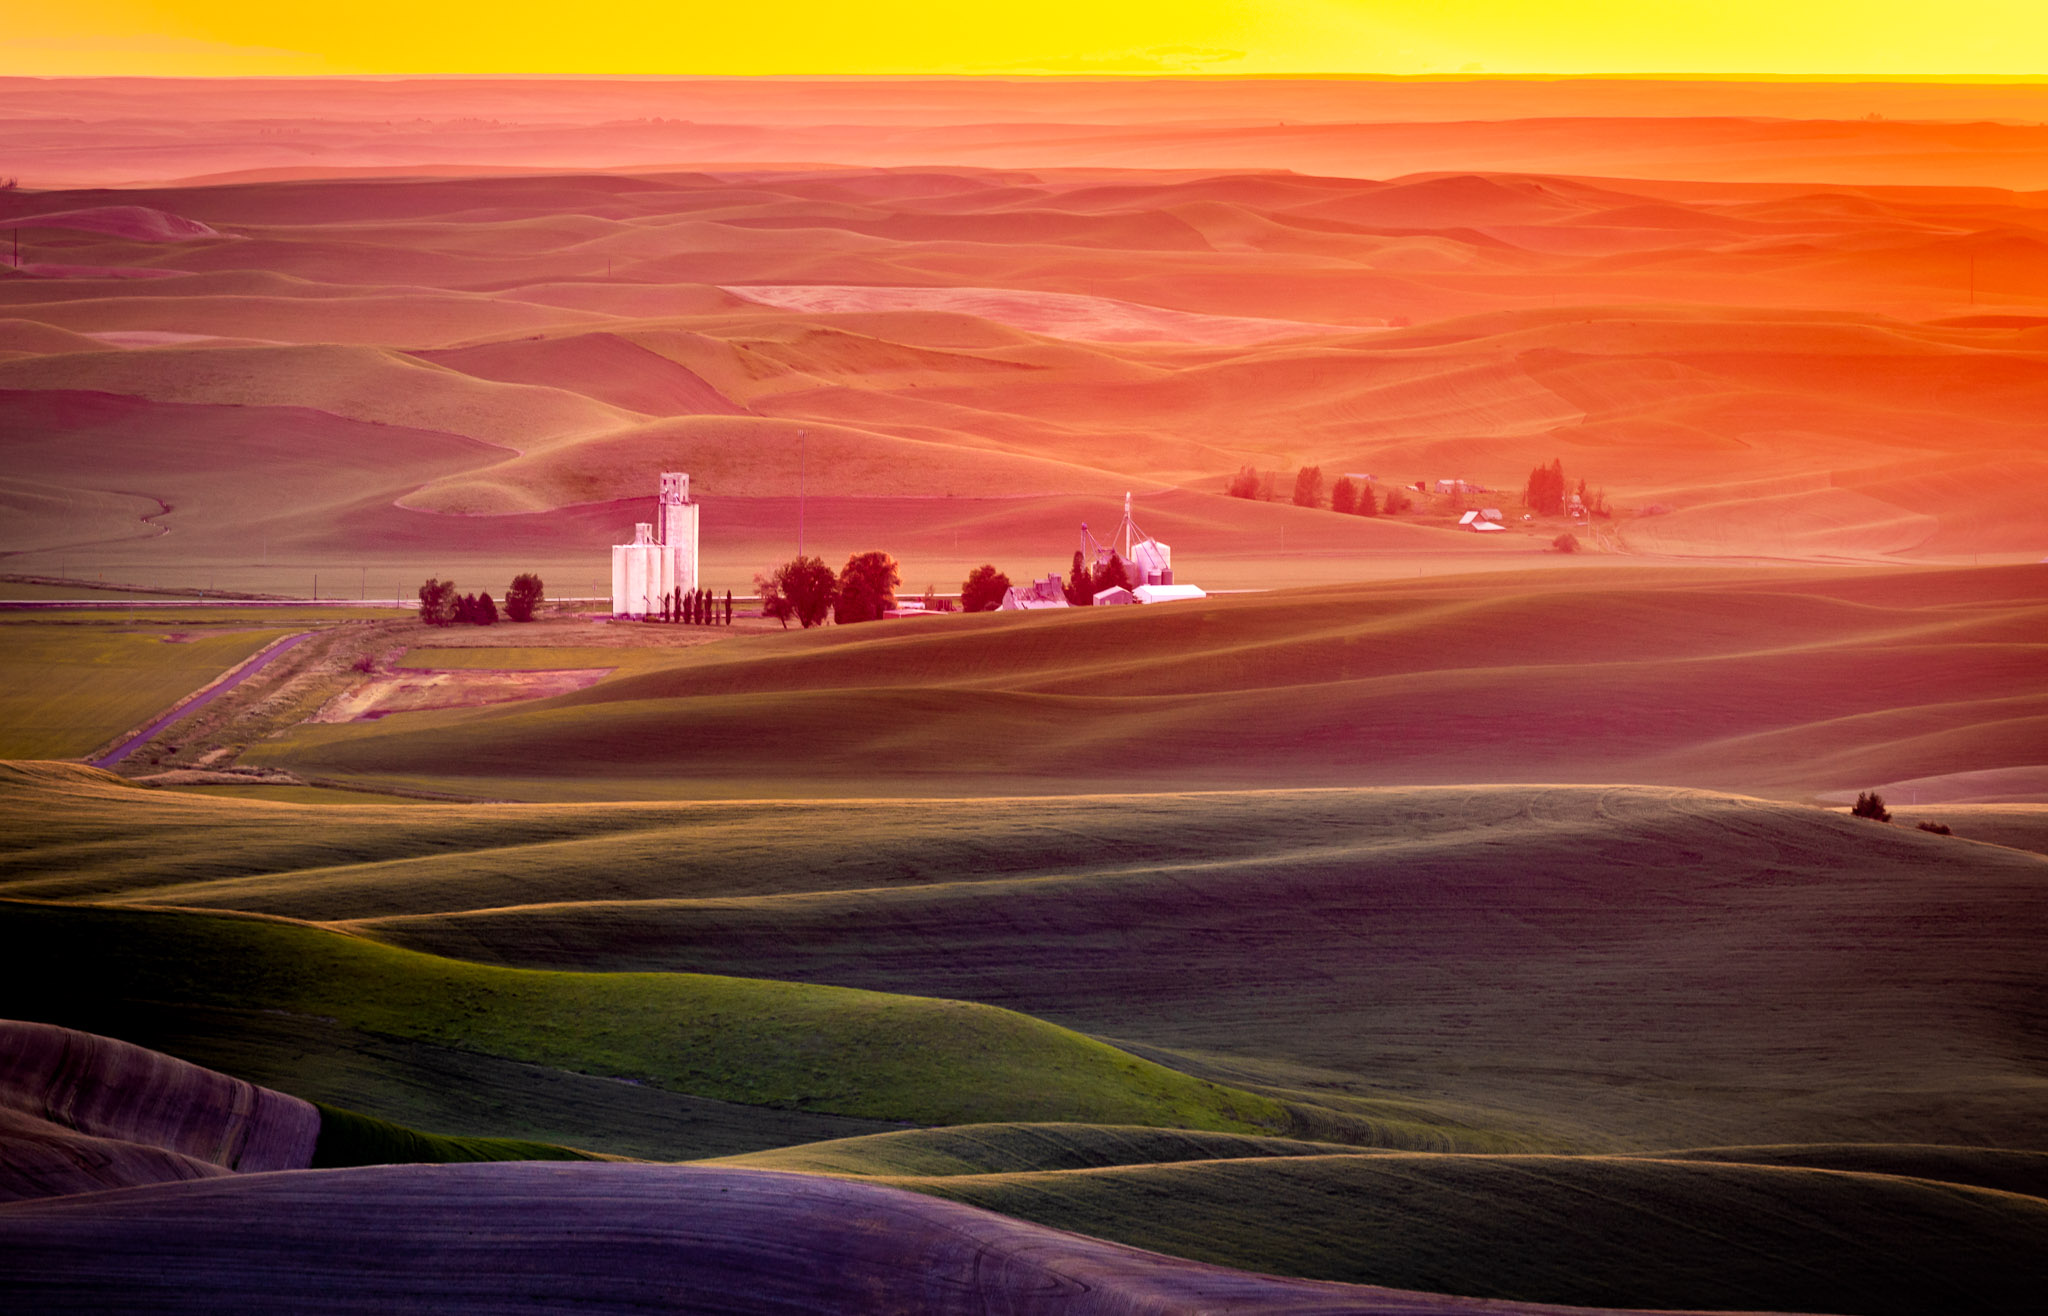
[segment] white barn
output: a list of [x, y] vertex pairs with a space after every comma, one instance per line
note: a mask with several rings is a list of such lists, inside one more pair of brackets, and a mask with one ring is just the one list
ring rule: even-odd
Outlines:
[[617, 617], [642, 618], [662, 615], [666, 598], [699, 588], [699, 506], [690, 500], [687, 473], [666, 472], [661, 475], [654, 523], [637, 523], [633, 542], [612, 547], [612, 614]]

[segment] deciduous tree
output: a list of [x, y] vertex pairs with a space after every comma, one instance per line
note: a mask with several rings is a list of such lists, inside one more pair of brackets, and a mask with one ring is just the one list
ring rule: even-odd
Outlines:
[[512, 582], [504, 599], [504, 610], [508, 619], [517, 623], [530, 622], [544, 599], [543, 581], [538, 576], [530, 573], [521, 573]]
[[970, 613], [996, 609], [1011, 585], [1009, 577], [991, 565], [985, 564], [971, 571], [963, 584], [961, 592], [961, 606], [963, 611]]
[[800, 556], [777, 566], [769, 576], [756, 578], [757, 591], [762, 595], [763, 615], [779, 619], [786, 629], [787, 621], [794, 617], [804, 629], [822, 624], [831, 609], [837, 588], [837, 578], [820, 558]]
[[1310, 508], [1320, 507], [1322, 501], [1323, 479], [1319, 466], [1300, 468], [1295, 481], [1292, 500], [1295, 505]]
[[431, 578], [419, 590], [419, 612], [422, 623], [443, 627], [452, 624], [456, 618], [457, 594], [453, 583]]
[[838, 586], [833, 605], [833, 617], [836, 624], [849, 624], [880, 619], [895, 603], [895, 590], [901, 582], [897, 563], [889, 554], [879, 551], [870, 551], [850, 556], [838, 579]]
[[1227, 481], [1226, 492], [1228, 496], [1246, 499], [1257, 499], [1261, 494], [1261, 479], [1258, 472], [1250, 465], [1246, 465]]

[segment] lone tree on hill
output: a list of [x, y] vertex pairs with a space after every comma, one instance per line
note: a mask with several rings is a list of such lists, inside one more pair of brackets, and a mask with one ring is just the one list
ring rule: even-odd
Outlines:
[[789, 619], [794, 618], [806, 629], [822, 623], [830, 611], [837, 586], [836, 577], [820, 558], [800, 556], [776, 567], [768, 577], [756, 577], [757, 591], [761, 594], [763, 615], [775, 618], [786, 628]]
[[1340, 476], [1331, 487], [1330, 496], [1330, 508], [1333, 512], [1341, 514], [1350, 514], [1355, 511], [1356, 499], [1356, 486], [1348, 476]]
[[530, 573], [522, 573], [513, 580], [505, 596], [504, 609], [506, 617], [511, 621], [519, 623], [530, 622], [544, 599], [543, 582], [538, 576]]
[[901, 582], [897, 562], [885, 552], [870, 551], [851, 556], [839, 575], [837, 592], [833, 605], [834, 622], [841, 625], [881, 619], [887, 611], [895, 606], [895, 590]]
[[1882, 822], [1890, 822], [1892, 816], [1880, 794], [1873, 792], [1860, 793], [1851, 811], [1852, 816], [1871, 819]]
[[446, 626], [455, 622], [458, 597], [453, 583], [431, 578], [419, 589], [419, 613], [423, 623], [436, 626]]
[[985, 564], [971, 571], [963, 584], [961, 592], [961, 607], [964, 612], [972, 613], [996, 609], [1012, 584], [1008, 577], [991, 565]]
[[1238, 473], [1229, 479], [1226, 485], [1226, 492], [1228, 496], [1246, 499], [1257, 499], [1260, 495], [1262, 482], [1258, 472], [1250, 464], [1241, 468]]
[[1319, 466], [1301, 468], [1296, 477], [1292, 500], [1295, 505], [1310, 508], [1320, 507], [1322, 500], [1323, 478]]

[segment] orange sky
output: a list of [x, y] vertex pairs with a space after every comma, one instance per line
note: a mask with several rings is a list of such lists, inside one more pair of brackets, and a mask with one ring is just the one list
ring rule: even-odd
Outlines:
[[764, 74], [1151, 73], [1710, 73], [1939, 75], [2026, 75], [2048, 73], [2048, 6], [2037, 0], [1678, 0], [1284, 0], [1049, 0], [1001, 9], [929, 0], [783, 0], [772, 8], [624, 0], [589, 6], [507, 0], [68, 0], [62, 4], [18, 4], [0, 40], [0, 75], [158, 75], [454, 73]]

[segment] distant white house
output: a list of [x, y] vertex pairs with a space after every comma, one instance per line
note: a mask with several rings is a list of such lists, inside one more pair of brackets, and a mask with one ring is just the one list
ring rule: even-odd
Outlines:
[[1504, 517], [1500, 508], [1484, 508], [1479, 512], [1482, 519], [1492, 522], [1502, 522]]

